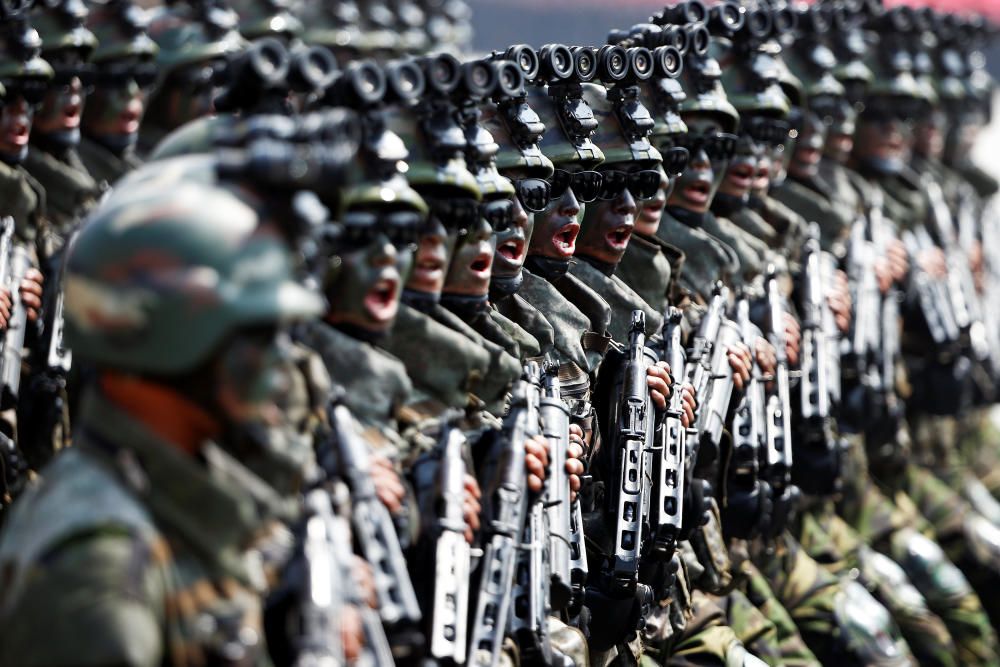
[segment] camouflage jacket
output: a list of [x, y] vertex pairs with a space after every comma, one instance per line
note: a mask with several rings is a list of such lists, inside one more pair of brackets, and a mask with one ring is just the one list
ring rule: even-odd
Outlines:
[[850, 233], [850, 228], [858, 212], [847, 206], [836, 204], [833, 197], [841, 197], [836, 193], [848, 183], [841, 179], [842, 173], [838, 170], [830, 172], [837, 175], [838, 181], [831, 184], [818, 180], [814, 181], [815, 188], [789, 179], [781, 186], [772, 190], [771, 195], [778, 201], [784, 204], [804, 218], [808, 222], [815, 222], [820, 226], [821, 244], [824, 249], [829, 249], [838, 243], [843, 243]]
[[47, 224], [46, 217], [46, 194], [44, 188], [22, 166], [12, 166], [0, 161], [0, 199], [3, 203], [0, 213], [3, 216], [12, 216], [15, 222], [16, 237], [23, 243], [34, 244]]
[[52, 231], [64, 239], [97, 203], [101, 195], [102, 189], [89, 173], [75, 150], [70, 150], [59, 156], [53, 154], [32, 146], [29, 151], [24, 163], [25, 169], [39, 182], [46, 192], [47, 217], [52, 224]]
[[270, 531], [272, 539], [282, 532], [266, 513], [288, 502], [263, 483], [250, 485], [243, 483], [252, 473], [220, 450], [202, 462], [181, 453], [94, 390], [83, 399], [74, 447], [66, 450], [47, 467], [41, 479], [20, 498], [0, 538], [0, 562], [3, 573], [0, 601], [4, 630], [0, 643], [0, 664], [23, 667], [94, 664], [141, 665], [269, 665], [261, 620], [262, 597], [267, 578], [260, 538]]
[[[538, 350], [533, 354], [529, 354], [530, 350], [525, 349], [528, 340], [521, 344], [523, 357], [543, 356], [550, 355], [554, 347], [554, 330], [544, 314], [517, 293], [508, 297], [494, 303], [494, 319], [508, 330], [509, 334], [520, 336], [520, 332], [527, 334], [538, 345]], [[504, 322], [512, 323], [516, 328], [507, 327]]]
[[[663, 214], [657, 236], [667, 242], [679, 248], [685, 255], [684, 269], [679, 279], [680, 286], [706, 303], [711, 295], [711, 290], [717, 279], [729, 284], [740, 272], [739, 257], [733, 249], [704, 230], [684, 223], [672, 215], [668, 209]], [[709, 212], [706, 217], [713, 216]]]
[[624, 255], [615, 270], [615, 274], [651, 306], [659, 312], [664, 312], [673, 299], [673, 293], [684, 262], [684, 252], [659, 238], [633, 233]]
[[132, 152], [127, 152], [121, 156], [112, 152], [99, 143], [86, 137], [82, 137], [78, 149], [80, 159], [88, 172], [99, 185], [111, 186], [121, 177], [142, 165], [142, 161]]
[[662, 314], [651, 306], [617, 276], [606, 274], [591, 263], [584, 260], [571, 260], [569, 272], [593, 290], [607, 303], [611, 310], [611, 316], [607, 331], [615, 341], [624, 344], [628, 342], [628, 333], [633, 310], [641, 310], [645, 313], [646, 337], [658, 334], [663, 322]]
[[722, 241], [738, 255], [740, 267], [740, 283], [751, 283], [759, 279], [764, 272], [771, 257], [771, 252], [766, 242], [754, 236], [727, 218], [711, 215], [706, 217], [703, 230]]

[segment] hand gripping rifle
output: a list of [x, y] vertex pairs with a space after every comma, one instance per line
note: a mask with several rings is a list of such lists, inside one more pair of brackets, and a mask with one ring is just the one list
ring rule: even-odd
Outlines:
[[528, 508], [527, 476], [524, 459], [525, 441], [539, 431], [539, 368], [534, 362], [526, 365], [522, 379], [513, 387], [511, 405], [502, 432], [495, 442], [488, 456], [485, 469], [484, 518], [485, 547], [475, 585], [476, 595], [471, 621], [468, 651], [468, 664], [486, 667], [499, 664], [502, 642], [510, 619], [515, 570]]
[[610, 509], [615, 519], [613, 555], [609, 559], [606, 573], [610, 591], [622, 596], [634, 594], [638, 583], [639, 563], [646, 531], [645, 522], [649, 514], [649, 497], [648, 488], [650, 471], [646, 470], [647, 452], [652, 451], [655, 431], [655, 413], [647, 382], [647, 369], [656, 362], [656, 354], [645, 346], [645, 314], [636, 309], [632, 314], [626, 358], [617, 383], [615, 394], [618, 398], [613, 415], [610, 448], [615, 458], [615, 473], [612, 481], [614, 485], [609, 495]]
[[2, 397], [0, 397], [0, 408], [7, 409], [17, 405], [20, 389], [22, 359], [27, 323], [27, 310], [20, 296], [20, 283], [31, 266], [30, 258], [27, 250], [13, 240], [14, 220], [8, 217], [2, 221], [2, 234], [0, 234], [0, 280], [10, 290], [13, 307], [4, 337], [0, 370], [0, 384], [2, 384]]
[[465, 538], [466, 525], [463, 512], [466, 467], [462, 452], [467, 439], [450, 417], [437, 447], [439, 459], [437, 473], [440, 498], [440, 508], [434, 528], [435, 539], [433, 595], [429, 634], [430, 657], [446, 663], [465, 664], [466, 648], [468, 613], [468, 585], [471, 568], [471, 556], [470, 547]]
[[[691, 348], [688, 353], [685, 369], [685, 377], [695, 390], [697, 406], [696, 423], [689, 429], [686, 437], [689, 444], [695, 447], [689, 454], [694, 461], [699, 460], [700, 439], [698, 425], [702, 419], [702, 415], [707, 409], [713, 385], [712, 380], [712, 361], [713, 351], [725, 313], [728, 289], [718, 282], [713, 291], [713, 295], [708, 307], [700, 322], [698, 330], [693, 339]], [[718, 460], [718, 450], [708, 453], [703, 457], [706, 462]]]
[[567, 450], [569, 443], [569, 409], [560, 396], [560, 385], [557, 367], [546, 368], [542, 396], [539, 409], [543, 434], [549, 442], [550, 469], [547, 481], [545, 504], [549, 528], [549, 563], [551, 571], [550, 601], [552, 610], [559, 611], [569, 605], [572, 596], [571, 549], [572, 513], [574, 509], [570, 502], [569, 480], [565, 467]]
[[[650, 520], [653, 552], [661, 560], [671, 559], [678, 542], [682, 525], [684, 486], [687, 466], [686, 439], [687, 433], [681, 421], [683, 413], [683, 396], [679, 385], [674, 385], [672, 390], [666, 413], [657, 433], [653, 461], [653, 485]], [[663, 325], [663, 354], [673, 373], [682, 374], [684, 367], [684, 352], [681, 340], [681, 329], [682, 313], [678, 308], [670, 307]]]
[[344, 405], [331, 401], [327, 411], [333, 445], [326, 454], [324, 468], [339, 474], [350, 486], [354, 535], [362, 556], [371, 564], [379, 610], [379, 614], [393, 642], [394, 652], [401, 656], [420, 651], [417, 629], [421, 619], [421, 612], [410, 578], [394, 524], [388, 510], [378, 498], [371, 474], [370, 455], [366, 444], [357, 433], [350, 413]]

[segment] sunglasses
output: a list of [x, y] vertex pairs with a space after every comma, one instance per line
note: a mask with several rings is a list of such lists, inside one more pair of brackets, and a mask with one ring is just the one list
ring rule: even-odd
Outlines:
[[744, 132], [752, 138], [755, 142], [765, 144], [772, 147], [785, 143], [788, 138], [791, 127], [788, 122], [781, 120], [762, 118], [751, 118], [744, 128]]
[[57, 86], [66, 86], [71, 85], [74, 79], [78, 79], [84, 87], [88, 87], [94, 84], [95, 78], [95, 68], [91, 65], [80, 63], [82, 64], [55, 66], [53, 68], [54, 73], [51, 83]]
[[155, 82], [157, 75], [157, 67], [152, 63], [112, 63], [102, 65], [96, 69], [94, 76], [94, 84], [106, 87], [123, 87], [133, 80], [141, 88], [147, 88]]
[[611, 201], [619, 197], [627, 189], [636, 200], [645, 200], [653, 198], [659, 189], [660, 185], [660, 172], [656, 170], [645, 170], [630, 172], [615, 170], [602, 170], [603, 185], [598, 198], [604, 201]]
[[433, 215], [446, 229], [451, 230], [465, 231], [474, 226], [480, 215], [479, 203], [472, 198], [455, 198], [441, 199], [424, 196], [424, 200], [428, 205]]
[[356, 248], [365, 247], [381, 236], [385, 236], [396, 248], [403, 248], [417, 243], [424, 218], [419, 212], [403, 211], [389, 213], [356, 211], [347, 213], [342, 217], [343, 228], [337, 242], [345, 247]]
[[550, 200], [551, 187], [548, 181], [538, 178], [521, 178], [512, 181], [518, 198], [521, 204], [527, 211], [534, 212], [539, 212], [544, 211]]
[[603, 177], [601, 173], [596, 171], [583, 171], [572, 173], [557, 168], [548, 181], [550, 186], [549, 200], [554, 201], [560, 199], [570, 187], [574, 195], [579, 202], [588, 203], [595, 201], [600, 193], [603, 183]]
[[48, 89], [48, 83], [40, 79], [15, 79], [13, 80], [4, 80], [3, 85], [7, 92], [6, 97], [6, 101], [12, 101], [19, 97], [23, 98], [28, 105], [37, 106], [42, 103]]
[[492, 201], [485, 202], [480, 205], [480, 214], [490, 225], [495, 232], [502, 232], [506, 231], [512, 227], [514, 222], [514, 205], [512, 201], [508, 199], [501, 199]]
[[737, 139], [736, 135], [725, 133], [716, 133], [701, 135], [688, 134], [677, 138], [676, 142], [679, 146], [687, 149], [690, 155], [694, 155], [703, 150], [711, 161], [726, 161], [731, 160], [735, 153]]
[[680, 147], [673, 147], [661, 151], [662, 161], [662, 167], [665, 173], [669, 176], [676, 176], [681, 174], [686, 168], [690, 158], [690, 154], [687, 149]]

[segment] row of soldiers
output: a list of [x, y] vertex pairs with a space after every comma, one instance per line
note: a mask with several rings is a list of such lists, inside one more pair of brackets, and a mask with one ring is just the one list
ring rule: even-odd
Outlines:
[[1, 410], [4, 504], [0, 519], [0, 665], [514, 664], [587, 665], [1000, 665], [1000, 437], [990, 421], [1000, 363], [997, 183], [969, 160], [977, 132], [989, 122], [992, 87], [981, 51], [994, 31], [982, 19], [848, 0], [803, 4], [685, 0], [609, 37], [605, 46], [518, 45], [462, 61], [442, 49], [467, 40], [467, 16], [455, 2], [175, 2], [148, 12], [127, 1], [50, 0], [35, 7], [6, 4], [0, 42], [0, 216]]

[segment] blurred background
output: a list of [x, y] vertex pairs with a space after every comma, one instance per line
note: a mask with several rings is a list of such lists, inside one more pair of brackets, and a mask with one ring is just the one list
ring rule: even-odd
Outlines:
[[[474, 45], [477, 50], [487, 51], [517, 43], [525, 43], [537, 47], [550, 42], [556, 42], [574, 45], [599, 45], [604, 44], [609, 28], [627, 28], [636, 23], [643, 22], [653, 13], [672, 3], [654, 0], [467, 0], [473, 12]], [[916, 6], [930, 6], [947, 11], [974, 11], [988, 16], [1000, 24], [1000, 0], [885, 0], [885, 5], [909, 4]], [[994, 77], [1000, 78], [1000, 39], [987, 54], [989, 65]]]

